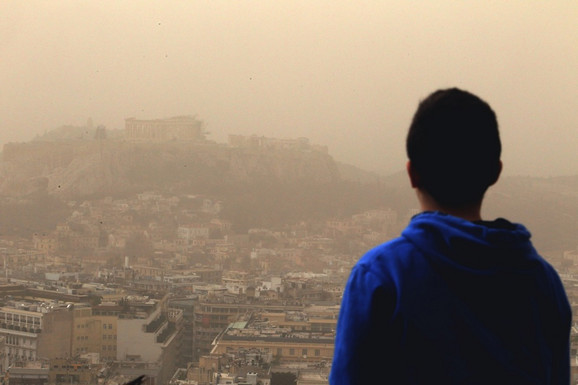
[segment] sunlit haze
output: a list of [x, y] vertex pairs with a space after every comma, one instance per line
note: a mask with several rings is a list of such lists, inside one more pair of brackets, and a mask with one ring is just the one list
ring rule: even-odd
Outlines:
[[503, 139], [504, 174], [542, 176], [578, 174], [578, 1], [533, 2], [513, 1], [458, 2], [454, 1], [411, 2], [399, 1], [275, 1], [114, 1], [2, 1], [0, 7], [0, 143], [31, 140], [35, 136], [65, 124], [84, 125], [89, 117], [110, 129], [123, 129], [125, 118], [160, 118], [178, 115], [195, 115], [205, 122], [210, 139], [224, 143], [230, 133], [285, 138], [308, 137], [311, 142], [328, 146], [330, 154], [337, 160], [382, 173], [392, 173], [403, 169], [405, 161], [404, 140], [409, 121], [419, 100], [435, 89], [455, 86], [469, 90], [487, 100], [497, 112]]

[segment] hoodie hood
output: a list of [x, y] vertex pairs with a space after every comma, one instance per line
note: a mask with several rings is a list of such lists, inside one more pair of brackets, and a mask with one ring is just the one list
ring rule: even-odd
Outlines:
[[434, 262], [456, 268], [489, 271], [531, 268], [538, 257], [530, 241], [531, 233], [522, 225], [512, 223], [502, 218], [489, 222], [472, 222], [440, 212], [424, 212], [413, 217], [408, 227], [402, 232], [402, 236]]

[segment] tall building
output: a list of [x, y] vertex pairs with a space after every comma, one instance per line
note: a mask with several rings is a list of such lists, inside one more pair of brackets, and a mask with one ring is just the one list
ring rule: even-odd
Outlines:
[[96, 312], [90, 307], [75, 307], [73, 311], [74, 319], [72, 329], [72, 346], [71, 350], [73, 356], [88, 353], [98, 353], [101, 360], [109, 361], [116, 359], [117, 351], [117, 325], [118, 315], [108, 315]]
[[71, 357], [73, 345], [73, 333], [72, 335], [74, 314], [71, 307], [62, 307], [44, 314], [41, 321], [42, 325], [41, 333], [39, 334], [38, 341], [37, 358], [47, 360], [59, 357]]
[[129, 311], [120, 314], [117, 325], [117, 363], [122, 366], [130, 367], [139, 364], [146, 364], [149, 369], [154, 371], [154, 375], [146, 374], [154, 377], [157, 384], [165, 384], [175, 372], [181, 354], [183, 335], [183, 310], [167, 307], [168, 295], [161, 300], [151, 299], [147, 297], [130, 296], [124, 301]]
[[182, 310], [183, 314], [183, 331], [179, 358], [177, 363], [179, 367], [186, 367], [188, 363], [193, 361], [193, 354], [194, 348], [193, 341], [194, 309], [197, 298], [193, 297], [194, 298], [184, 298], [174, 299], [170, 301], [169, 307]]

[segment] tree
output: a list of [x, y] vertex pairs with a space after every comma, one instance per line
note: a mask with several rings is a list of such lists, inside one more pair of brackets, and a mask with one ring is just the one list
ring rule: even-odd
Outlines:
[[295, 385], [296, 381], [297, 381], [297, 377], [294, 373], [288, 372], [273, 372], [271, 376], [271, 385]]

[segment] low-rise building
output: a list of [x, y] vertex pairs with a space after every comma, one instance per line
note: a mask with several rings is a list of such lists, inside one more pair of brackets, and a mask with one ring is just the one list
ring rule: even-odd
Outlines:
[[289, 327], [277, 327], [265, 320], [257, 318], [247, 322], [237, 322], [231, 325], [216, 340], [211, 355], [230, 354], [242, 350], [253, 349], [264, 355], [271, 355], [275, 361], [280, 363], [289, 362], [305, 362], [310, 363], [331, 361], [333, 354], [335, 332], [296, 332]]
[[98, 384], [98, 368], [91, 365], [88, 359], [76, 358], [60, 358], [51, 360], [50, 363], [48, 375], [48, 383], [51, 385], [67, 385], [71, 384], [94, 385]]

